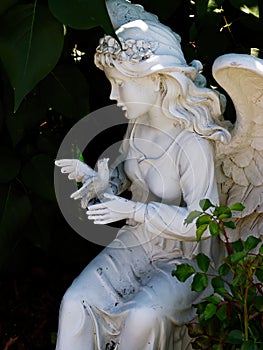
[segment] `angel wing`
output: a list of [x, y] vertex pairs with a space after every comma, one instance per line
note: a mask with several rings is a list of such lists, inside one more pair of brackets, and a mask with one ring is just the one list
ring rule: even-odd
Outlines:
[[249, 55], [241, 54], [226, 54], [216, 59], [213, 66], [213, 75], [216, 80], [228, 94], [232, 100], [236, 111], [236, 120], [231, 131], [232, 137], [230, 144], [226, 145], [217, 142], [215, 151], [216, 157], [216, 171], [221, 205], [230, 205], [236, 202], [241, 202], [245, 207], [244, 211], [240, 213], [236, 213], [235, 221], [237, 228], [232, 240], [240, 238], [244, 239], [249, 235], [253, 235], [258, 237], [263, 236], [263, 60]]

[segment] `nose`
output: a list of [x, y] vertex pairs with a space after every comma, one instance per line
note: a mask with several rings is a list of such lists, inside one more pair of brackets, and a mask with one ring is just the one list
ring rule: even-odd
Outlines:
[[117, 84], [112, 84], [111, 86], [111, 90], [110, 97], [108, 97], [112, 100], [118, 100], [119, 96], [118, 89], [116, 85]]

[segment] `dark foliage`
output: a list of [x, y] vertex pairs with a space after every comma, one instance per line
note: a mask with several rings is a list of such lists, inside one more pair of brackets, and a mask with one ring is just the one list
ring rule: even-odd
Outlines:
[[[59, 210], [54, 193], [53, 176], [54, 160], [61, 142], [68, 131], [77, 121], [90, 112], [109, 104], [109, 86], [103, 74], [93, 65], [93, 55], [99, 39], [105, 31], [113, 33], [105, 7], [104, 0], [82, 1], [83, 7], [75, 7], [76, 1], [46, 0], [0, 0], [0, 147], [0, 249], [1, 295], [0, 346], [4, 349], [53, 349], [49, 335], [56, 330], [56, 320], [61, 296], [72, 279], [102, 248], [80, 238], [66, 223]], [[230, 52], [250, 53], [255, 47], [261, 56], [263, 30], [261, 1], [251, 0], [173, 0], [140, 0], [146, 9], [157, 14], [164, 23], [182, 36], [182, 46], [188, 62], [194, 59], [202, 60], [209, 84], [216, 85], [211, 75], [211, 66], [216, 56]], [[233, 109], [230, 102], [226, 114], [229, 119], [234, 119]], [[41, 255], [41, 262], [34, 258]]]

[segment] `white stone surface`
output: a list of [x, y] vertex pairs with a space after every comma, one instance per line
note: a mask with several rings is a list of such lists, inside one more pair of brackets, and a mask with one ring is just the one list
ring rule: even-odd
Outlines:
[[[263, 181], [262, 154], [262, 60], [242, 55], [226, 55], [215, 61], [214, 76], [230, 95], [236, 107], [237, 121], [230, 132], [222, 125], [223, 97], [215, 91], [205, 88], [205, 80], [199, 73], [200, 61], [187, 66], [181, 50], [179, 36], [155, 20], [151, 21], [146, 13], [139, 22], [132, 7], [128, 4], [129, 24], [122, 22], [117, 32], [122, 42], [127, 44], [125, 54], [121, 53], [119, 44], [107, 36], [101, 41], [95, 56], [95, 64], [104, 71], [112, 86], [111, 99], [116, 100], [129, 122], [127, 133], [120, 151], [124, 160], [124, 171], [107, 168], [108, 160], [102, 160], [98, 173], [76, 160], [57, 160], [56, 165], [62, 167], [62, 173], [69, 173], [69, 179], [83, 182], [83, 188], [71, 196], [75, 199], [81, 198], [83, 208], [93, 196], [100, 198], [101, 203], [88, 206], [87, 216], [96, 224], [104, 224], [127, 218], [127, 223], [119, 232], [115, 240], [94, 259], [73, 283], [64, 296], [61, 307], [58, 338], [56, 350], [93, 350], [97, 349], [144, 350], [191, 350], [191, 345], [183, 325], [195, 318], [195, 310], [190, 306], [204, 296], [190, 291], [190, 280], [181, 284], [170, 274], [175, 265], [187, 260], [191, 262], [196, 253], [204, 252], [217, 262], [223, 253], [222, 242], [206, 235], [201, 243], [197, 244], [195, 240], [195, 224], [185, 226], [184, 220], [190, 211], [197, 209], [200, 199], [208, 198], [215, 204], [223, 203], [243, 202], [246, 208], [242, 218], [237, 218], [238, 229], [232, 237], [253, 233], [259, 237], [262, 233], [262, 185]], [[121, 191], [127, 187], [132, 191], [132, 200], [121, 198]], [[121, 8], [125, 8], [125, 1], [117, 0]]]

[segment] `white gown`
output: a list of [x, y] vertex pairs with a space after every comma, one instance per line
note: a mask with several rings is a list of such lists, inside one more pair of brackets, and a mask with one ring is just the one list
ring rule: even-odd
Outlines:
[[61, 304], [58, 338], [56, 350], [176, 350], [183, 348], [176, 345], [177, 327], [195, 318], [195, 309], [191, 306], [204, 296], [191, 291], [190, 280], [181, 284], [171, 273], [175, 266], [186, 259], [190, 261], [201, 250], [213, 259], [218, 261], [219, 242], [213, 237], [196, 244], [195, 225], [186, 226], [183, 221], [191, 210], [198, 209], [199, 199], [208, 198], [214, 203], [218, 203], [218, 197], [214, 171], [213, 148], [210, 142], [189, 131], [182, 130], [160, 158], [150, 159], [137, 149], [134, 140], [134, 128], [126, 145], [125, 173], [131, 181], [132, 201], [145, 201], [146, 196], [148, 202], [144, 224], [139, 224], [130, 220], [118, 233], [117, 238], [93, 260], [74, 281], [66, 293]]

